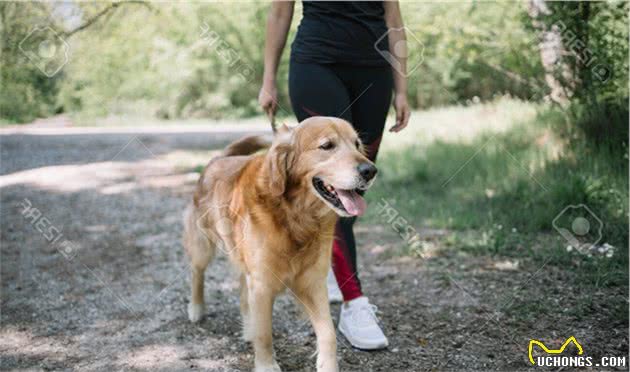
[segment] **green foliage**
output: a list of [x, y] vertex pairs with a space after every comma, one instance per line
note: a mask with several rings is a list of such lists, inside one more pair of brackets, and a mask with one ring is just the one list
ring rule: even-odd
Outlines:
[[590, 104], [580, 103], [579, 102], [573, 103], [571, 117], [575, 118], [576, 125], [566, 128], [566, 133], [575, 133], [573, 137], [577, 137], [576, 145], [585, 142], [592, 145], [600, 151], [609, 152], [613, 161], [617, 164], [627, 163], [628, 157], [629, 113], [627, 99], [615, 101], [610, 100], [600, 101], [594, 101]]
[[606, 101], [611, 100], [616, 102], [619, 98], [628, 96], [628, 13], [630, 9], [627, 2], [549, 2], [550, 13], [544, 16], [543, 20], [549, 28], [556, 26], [561, 35], [566, 52], [562, 59], [571, 67], [572, 76], [564, 81], [567, 85], [572, 84], [575, 97], [588, 100]]
[[[398, 202], [392, 203], [399, 213], [416, 226], [424, 226], [452, 230], [457, 236], [454, 246], [458, 249], [481, 253], [532, 259], [539, 265], [545, 262], [564, 267], [571, 267], [582, 274], [585, 281], [599, 286], [620, 285], [627, 282], [628, 247], [628, 163], [615, 158], [616, 154], [586, 144], [569, 146], [551, 130], [567, 118], [557, 109], [543, 109], [534, 119], [520, 122], [516, 111], [512, 119], [516, 124], [506, 132], [484, 134], [471, 141], [438, 141], [425, 145], [412, 145], [392, 152], [384, 151], [379, 160], [379, 180], [367, 195], [369, 202], [376, 203], [383, 198], [390, 201], [393, 194]], [[553, 221], [566, 206], [580, 204], [588, 206], [603, 223], [602, 238], [598, 244], [608, 243], [616, 248], [614, 259], [566, 252], [567, 242], [554, 230]], [[380, 217], [368, 213], [367, 219], [379, 221]]]
[[[66, 38], [72, 52], [69, 63], [52, 80], [43, 75], [16, 49], [19, 42], [39, 20], [61, 32], [72, 28], [72, 23], [87, 21], [114, 3], [105, 2], [93, 3], [73, 2], [62, 5], [35, 3], [2, 3], [3, 63], [2, 75], [4, 86], [1, 104], [1, 117], [15, 121], [24, 121], [63, 110], [89, 117], [124, 114], [165, 118], [212, 117], [245, 117], [260, 113], [256, 103], [263, 67], [263, 53], [266, 18], [269, 4], [265, 2], [231, 3], [122, 3], [81, 31]], [[490, 100], [499, 94], [538, 100], [547, 94], [540, 56], [538, 31], [532, 28], [526, 3], [492, 2], [442, 3], [402, 2], [402, 10], [408, 34], [410, 57], [409, 96], [413, 108], [424, 108], [478, 100]], [[576, 68], [576, 73], [584, 82], [575, 97], [581, 107], [595, 108], [595, 112], [584, 117], [595, 117], [602, 110], [616, 109], [628, 95], [627, 80], [627, 3], [548, 3], [553, 12], [544, 21], [550, 24], [560, 21], [587, 43], [594, 60], [588, 74]], [[289, 49], [301, 16], [301, 3], [297, 2], [287, 46], [280, 65], [278, 84], [282, 116], [291, 116], [287, 87]], [[593, 68], [600, 65], [612, 71], [612, 77], [605, 83], [593, 78]], [[579, 60], [568, 55], [571, 66], [579, 66]], [[592, 120], [585, 119], [584, 130], [589, 133]]]
[[562, 76], [562, 71], [556, 71], [556, 78], [563, 83], [564, 87], [572, 92], [572, 100], [566, 125], [561, 129], [563, 133], [574, 139], [573, 143], [579, 145], [586, 142], [618, 155], [627, 154], [628, 122], [628, 38], [628, 12], [630, 8], [627, 2], [549, 2], [550, 13], [542, 18], [549, 29], [555, 27], [560, 31], [565, 49], [562, 60], [569, 68], [570, 76]]
[[[433, 3], [413, 2], [403, 3], [402, 12], [408, 31], [408, 41], [411, 57], [419, 53], [413, 48], [423, 48], [423, 59], [415, 73], [409, 76], [409, 94], [415, 108], [420, 108], [457, 103], [477, 97], [490, 100], [497, 95], [507, 94], [526, 99], [541, 98], [542, 72], [535, 34], [525, 26], [522, 20], [526, 4], [505, 2]], [[411, 70], [419, 62], [412, 59], [408, 64]], [[416, 44], [415, 39], [420, 41], [421, 45]]]
[[[263, 66], [264, 33], [268, 3], [179, 3], [175, 4], [153, 3], [150, 7], [126, 8], [125, 13], [119, 9], [107, 21], [88, 28], [73, 41], [75, 55], [83, 57], [72, 60], [67, 67], [69, 79], [65, 79], [61, 94], [63, 104], [90, 117], [94, 116], [126, 114], [164, 118], [237, 117], [251, 116], [258, 113], [257, 98]], [[286, 58], [280, 67], [279, 87], [282, 108], [289, 108], [286, 81], [288, 69]]]
[[[48, 116], [62, 109], [57, 104], [58, 85], [61, 75], [56, 75], [51, 78], [47, 77], [38, 67], [29, 60], [23, 50], [29, 47], [38, 45], [45, 37], [42, 33], [34, 32], [34, 25], [44, 22], [49, 23], [46, 19], [51, 9], [44, 3], [23, 3], [1, 2], [0, 7], [0, 53], [1, 57], [0, 74], [0, 118], [10, 122], [20, 122], [29, 121], [40, 116]], [[22, 42], [28, 37], [27, 43]]]

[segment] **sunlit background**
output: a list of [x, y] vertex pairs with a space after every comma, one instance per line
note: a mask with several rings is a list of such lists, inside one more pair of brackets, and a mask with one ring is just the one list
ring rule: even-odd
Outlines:
[[[357, 227], [363, 285], [383, 311], [383, 323], [392, 343], [390, 350], [368, 355], [340, 345], [342, 370], [400, 369], [505, 370], [528, 367], [526, 348], [530, 337], [555, 345], [574, 334], [592, 356], [628, 354], [628, 2], [560, 2], [532, 1], [402, 2], [409, 51], [409, 100], [414, 111], [408, 128], [398, 134], [386, 133], [378, 160], [379, 178], [367, 197], [370, 208]], [[197, 328], [185, 322], [186, 274], [180, 242], [180, 216], [201, 168], [227, 142], [245, 134], [270, 132], [257, 103], [263, 68], [263, 49], [268, 2], [160, 2], [128, 1], [120, 2], [0, 2], [0, 130], [2, 213], [2, 326], [0, 346], [7, 368], [94, 369], [102, 368], [251, 370], [251, 351], [239, 338], [235, 279], [212, 288], [210, 310], [214, 317]], [[314, 350], [308, 324], [280, 315], [278, 360], [286, 370], [299, 370]], [[295, 124], [287, 92], [288, 56], [303, 7], [298, 3], [278, 76], [279, 120]], [[72, 244], [60, 250], [36, 226], [43, 216]], [[292, 316], [298, 312], [285, 301], [276, 310]], [[215, 279], [220, 280], [228, 265], [220, 260]], [[25, 199], [31, 203], [31, 215], [24, 211]]]

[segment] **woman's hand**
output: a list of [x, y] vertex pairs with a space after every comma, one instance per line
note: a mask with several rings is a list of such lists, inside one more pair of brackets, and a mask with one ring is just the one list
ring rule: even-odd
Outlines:
[[258, 102], [267, 115], [272, 121], [278, 106], [277, 91], [275, 79], [279, 63], [286, 41], [292, 19], [294, 7], [294, 1], [272, 1], [267, 19], [265, 43], [264, 56], [264, 61], [263, 84], [259, 93]]
[[[405, 52], [400, 55], [396, 55], [396, 61], [399, 64], [397, 68], [392, 68], [394, 88], [395, 95], [393, 105], [396, 112], [396, 122], [394, 126], [390, 128], [390, 132], [399, 132], [407, 126], [410, 115], [410, 110], [407, 98], [407, 78], [406, 76], [407, 56]], [[385, 12], [385, 22], [389, 30], [388, 36], [389, 50], [395, 52], [400, 45], [406, 46], [406, 38], [405, 31], [398, 1], [383, 1]]]
[[410, 110], [406, 94], [395, 94], [393, 105], [396, 112], [396, 122], [394, 126], [388, 131], [392, 132], [399, 132], [407, 126], [410, 116]]
[[277, 108], [277, 89], [275, 83], [264, 83], [261, 88], [259, 93], [258, 100], [260, 106], [265, 113], [270, 117], [275, 116]]

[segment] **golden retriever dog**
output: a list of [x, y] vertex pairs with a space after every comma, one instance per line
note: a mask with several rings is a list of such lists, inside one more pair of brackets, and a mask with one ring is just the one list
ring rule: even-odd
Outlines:
[[188, 311], [191, 322], [198, 322], [204, 313], [204, 272], [217, 248], [224, 250], [240, 273], [240, 304], [244, 339], [253, 342], [255, 357], [255, 371], [281, 371], [274, 358], [272, 343], [272, 308], [275, 297], [287, 288], [308, 315], [317, 337], [317, 371], [337, 371], [336, 334], [331, 317], [327, 295], [326, 278], [330, 265], [334, 226], [338, 216], [362, 215], [367, 205], [357, 191], [368, 189], [377, 173], [376, 166], [364, 155], [358, 135], [349, 123], [341, 119], [329, 117], [311, 117], [292, 129], [282, 126], [270, 146], [260, 137], [247, 137], [228, 146], [221, 156], [211, 160], [200, 177], [192, 202], [185, 214], [184, 246], [190, 259], [192, 274], [191, 286], [192, 290]]

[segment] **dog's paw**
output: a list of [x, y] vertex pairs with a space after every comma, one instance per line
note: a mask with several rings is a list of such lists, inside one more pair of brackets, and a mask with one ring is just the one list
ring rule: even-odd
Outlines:
[[282, 372], [281, 368], [280, 367], [274, 359], [273, 364], [264, 366], [256, 365], [254, 369], [254, 372]]
[[204, 314], [204, 304], [197, 304], [189, 303], [188, 308], [188, 312], [189, 320], [194, 323], [199, 322], [202, 318]]

